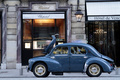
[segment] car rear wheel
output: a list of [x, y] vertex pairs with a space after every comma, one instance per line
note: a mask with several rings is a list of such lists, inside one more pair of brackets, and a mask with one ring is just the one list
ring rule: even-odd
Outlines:
[[101, 67], [97, 64], [91, 64], [87, 69], [87, 70], [86, 74], [91, 77], [99, 77], [100, 76], [102, 72]]
[[47, 77], [48, 76], [50, 72], [48, 72], [47, 66], [43, 63], [38, 63], [34, 65], [33, 70], [33, 74], [37, 77]]

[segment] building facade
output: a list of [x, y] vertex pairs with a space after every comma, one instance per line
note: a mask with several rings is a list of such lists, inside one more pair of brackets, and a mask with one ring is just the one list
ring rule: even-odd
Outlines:
[[115, 62], [117, 66], [120, 66], [119, 61], [120, 61], [119, 57], [120, 59], [119, 49], [120, 45], [119, 41], [120, 43], [120, 35], [119, 37], [120, 33], [119, 29], [120, 23], [120, 10], [119, 12], [120, 6], [120, 1], [118, 0], [86, 0], [85, 5], [86, 3], [86, 10], [85, 8], [86, 16], [86, 32], [88, 43], [92, 45], [101, 53], [112, 58]]
[[[32, 0], [1, 0], [0, 3], [0, 8], [1, 12], [0, 16], [1, 22], [1, 44], [2, 42], [0, 49], [1, 47], [1, 69], [16, 68], [21, 68], [21, 66], [27, 65], [27, 61], [29, 58], [38, 56], [43, 55], [42, 52], [43, 49], [46, 44], [47, 40], [49, 42], [51, 39], [51, 35], [55, 34], [59, 34], [59, 36], [57, 39], [57, 43], [55, 44], [59, 44], [73, 41], [74, 40], [85, 39], [85, 17], [83, 17], [81, 22], [77, 22], [75, 15], [74, 15], [77, 9], [77, 0]], [[80, 0], [80, 4], [82, 12], [85, 13], [85, 0]]]
[[[119, 34], [119, 20], [120, 20], [119, 16], [120, 12], [118, 11], [117, 11], [120, 6], [118, 5], [120, 2], [116, 0], [79, 0], [79, 9], [81, 9], [83, 16], [81, 22], [77, 22], [77, 20], [75, 16], [75, 14], [77, 10], [77, 0], [26, 0], [0, 0], [0, 51], [0, 55], [1, 69], [7, 69], [14, 68], [18, 69], [22, 67], [27, 65], [28, 59], [33, 57], [45, 55], [42, 52], [47, 43], [51, 41], [51, 35], [56, 34], [60, 34], [58, 35], [56, 44], [58, 44], [75, 41], [76, 40], [87, 40], [89, 44], [93, 45], [99, 52], [112, 58], [115, 60], [117, 65], [120, 66], [119, 62], [120, 58], [119, 51], [119, 39], [120, 41]], [[108, 11], [108, 8], [113, 8], [109, 6], [114, 6], [114, 8], [118, 8], [116, 11], [111, 11], [116, 9], [109, 9]], [[104, 5], [101, 9], [99, 5]], [[101, 12], [103, 8], [107, 9]], [[113, 4], [114, 1], [116, 5]], [[110, 4], [108, 5], [104, 6], [106, 5], [104, 4]], [[110, 13], [112, 14], [107, 14]]]

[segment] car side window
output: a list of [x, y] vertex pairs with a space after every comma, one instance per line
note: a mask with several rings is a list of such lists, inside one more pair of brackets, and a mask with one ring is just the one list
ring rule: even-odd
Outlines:
[[86, 51], [84, 47], [74, 46], [76, 47], [71, 47], [71, 53], [74, 54], [86, 54]]
[[59, 54], [68, 54], [68, 47], [60, 47], [56, 48], [53, 52], [53, 54], [56, 54], [54, 55]]

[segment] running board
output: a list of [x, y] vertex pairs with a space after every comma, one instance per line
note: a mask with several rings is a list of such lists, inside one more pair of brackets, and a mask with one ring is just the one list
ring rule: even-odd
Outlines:
[[52, 72], [52, 75], [63, 75], [63, 72]]

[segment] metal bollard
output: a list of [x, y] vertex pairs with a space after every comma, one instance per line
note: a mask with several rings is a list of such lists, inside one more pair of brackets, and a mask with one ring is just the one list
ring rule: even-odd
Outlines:
[[119, 70], [120, 69], [116, 68], [115, 73], [115, 75], [118, 75], [119, 74]]
[[20, 75], [23, 75], [23, 68], [21, 68], [20, 71]]

